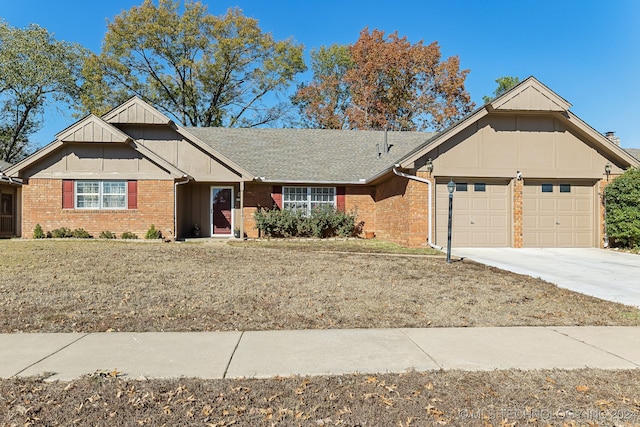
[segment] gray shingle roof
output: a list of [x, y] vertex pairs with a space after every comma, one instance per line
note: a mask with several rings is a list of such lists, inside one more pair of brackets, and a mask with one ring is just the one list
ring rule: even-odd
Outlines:
[[0, 171], [3, 171], [7, 169], [11, 164], [6, 162], [2, 160], [0, 160]]
[[313, 129], [185, 128], [192, 134], [232, 161], [258, 177], [264, 177], [266, 181], [279, 182], [311, 182], [342, 183], [361, 182], [362, 179], [369, 180], [386, 171], [407, 154], [430, 139], [435, 134], [424, 132], [387, 132], [387, 139], [390, 149], [378, 157], [378, 150], [384, 151], [385, 132], [380, 131], [325, 130]]
[[624, 150], [626, 151], [637, 159], [640, 160], [640, 149], [638, 148], [628, 148]]

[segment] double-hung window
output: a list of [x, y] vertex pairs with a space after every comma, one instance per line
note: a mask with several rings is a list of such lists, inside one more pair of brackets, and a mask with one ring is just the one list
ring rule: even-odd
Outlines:
[[283, 187], [283, 208], [288, 210], [299, 211], [306, 215], [310, 215], [313, 209], [324, 206], [336, 207], [336, 191], [335, 187]]
[[127, 181], [102, 181], [90, 180], [85, 181], [79, 180], [75, 182], [75, 208], [80, 209], [127, 209]]

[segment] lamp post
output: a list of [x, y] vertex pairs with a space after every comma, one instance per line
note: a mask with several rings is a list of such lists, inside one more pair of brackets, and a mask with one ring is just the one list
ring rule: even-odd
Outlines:
[[447, 255], [446, 260], [449, 265], [451, 262], [451, 250], [452, 228], [452, 209], [453, 195], [455, 188], [455, 184], [451, 178], [449, 183], [447, 184], [447, 188], [449, 196], [448, 217], [448, 227], [447, 250]]

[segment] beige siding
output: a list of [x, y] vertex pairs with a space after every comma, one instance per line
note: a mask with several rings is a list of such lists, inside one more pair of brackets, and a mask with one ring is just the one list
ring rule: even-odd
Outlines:
[[169, 174], [126, 144], [105, 144], [91, 143], [89, 144], [65, 144], [61, 148], [24, 171], [24, 178], [62, 178], [113, 179], [120, 179], [124, 176], [139, 179], [165, 179], [170, 178]]
[[142, 125], [138, 126], [118, 126], [143, 145], [191, 176], [198, 182], [238, 182], [239, 174], [230, 169], [223, 163], [201, 149], [191, 142], [182, 138], [179, 134], [169, 127], [149, 126]]
[[424, 156], [415, 164], [420, 167], [428, 156], [433, 158], [435, 176], [465, 176], [513, 178], [518, 170], [526, 178], [580, 178], [601, 179], [608, 159], [579, 137], [568, 129], [557, 119], [551, 116], [498, 114], [483, 118]]

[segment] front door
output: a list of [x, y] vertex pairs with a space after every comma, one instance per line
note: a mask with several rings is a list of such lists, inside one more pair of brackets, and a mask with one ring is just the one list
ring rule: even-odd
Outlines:
[[0, 235], [9, 235], [13, 234], [14, 230], [13, 217], [13, 198], [12, 194], [0, 194]]
[[212, 235], [232, 235], [232, 207], [233, 193], [232, 188], [228, 187], [213, 187], [211, 196], [212, 204]]

